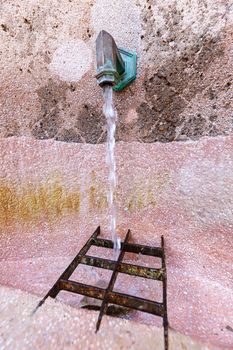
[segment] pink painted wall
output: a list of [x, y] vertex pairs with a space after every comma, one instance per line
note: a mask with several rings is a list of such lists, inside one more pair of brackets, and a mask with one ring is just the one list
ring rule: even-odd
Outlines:
[[[232, 334], [227, 327], [231, 325], [233, 303], [232, 292], [232, 266], [233, 190], [232, 177], [233, 141], [232, 137], [204, 138], [198, 142], [157, 144], [125, 143], [118, 143], [116, 151], [119, 183], [117, 195], [118, 209], [117, 229], [122, 239], [129, 227], [132, 231], [132, 241], [152, 245], [160, 245], [160, 236], [164, 234], [166, 245], [168, 280], [168, 298], [169, 318], [171, 327], [181, 332], [198, 338], [203, 341], [231, 349], [233, 342]], [[1, 246], [0, 283], [12, 286], [38, 294], [44, 295], [95, 229], [100, 224], [102, 228], [102, 235], [109, 237], [106, 200], [107, 186], [107, 171], [105, 163], [105, 145], [96, 145], [68, 144], [51, 140], [41, 141], [25, 138], [12, 137], [1, 140], [0, 241]], [[159, 287], [146, 282], [142, 284], [125, 277], [119, 280], [117, 287], [124, 291], [146, 297], [160, 298]], [[96, 283], [98, 279], [106, 278], [102, 272], [94, 272], [83, 267], [75, 278], [86, 280], [90, 271], [89, 281]], [[142, 315], [136, 317], [137, 321], [156, 324], [155, 320]], [[144, 263], [132, 254], [126, 257], [130, 261], [137, 264]], [[157, 262], [145, 261], [150, 264]]]

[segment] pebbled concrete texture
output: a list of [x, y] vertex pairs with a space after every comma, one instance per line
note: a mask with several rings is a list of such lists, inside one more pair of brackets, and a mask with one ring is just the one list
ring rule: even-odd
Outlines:
[[[163, 339], [162, 330], [152, 326], [141, 325], [125, 320], [114, 319], [106, 316], [103, 319], [100, 330], [95, 335], [95, 326], [97, 319], [97, 313], [89, 311], [76, 310], [58, 302], [49, 299], [32, 317], [31, 314], [40, 300], [39, 298], [17, 290], [13, 290], [8, 288], [0, 287], [1, 307], [0, 332], [0, 344], [2, 349], [11, 350], [12, 348], [29, 350], [30, 349], [73, 349], [77, 350], [86, 349], [110, 350], [119, 349], [126, 350], [130, 349], [139, 350], [143, 349], [148, 350], [163, 350]], [[220, 350], [216, 347], [211, 347], [201, 344], [190, 338], [170, 330], [169, 335], [169, 341], [170, 349], [175, 350], [179, 349], [186, 350]], [[14, 320], [11, 314], [12, 309], [14, 313]]]
[[[160, 236], [164, 235], [166, 245], [168, 284], [168, 309], [170, 326], [177, 331], [218, 347], [230, 350], [233, 345], [232, 320], [233, 296], [232, 272], [233, 186], [232, 182], [233, 162], [233, 137], [203, 138], [199, 141], [146, 144], [118, 142], [116, 150], [118, 175], [118, 191], [116, 196], [118, 205], [117, 229], [122, 239], [129, 227], [132, 231], [132, 241], [155, 246], [160, 244]], [[40, 295], [44, 295], [84, 244], [99, 224], [104, 237], [109, 237], [106, 194], [108, 186], [107, 181], [107, 169], [105, 163], [105, 145], [69, 144], [52, 140], [40, 141], [29, 138], [10, 137], [1, 140], [0, 241], [1, 246], [0, 283], [6, 285]], [[161, 296], [161, 285], [124, 276], [119, 276], [115, 287], [120, 291], [160, 301]], [[108, 280], [109, 276], [102, 271], [81, 267], [73, 277], [84, 282], [96, 283], [100, 280]], [[121, 316], [139, 323], [161, 326], [158, 319], [145, 314], [132, 312]], [[144, 264], [158, 266], [158, 262], [128, 253], [124, 260], [137, 264]], [[79, 306], [80, 298], [72, 298], [61, 295], [60, 300], [75, 307]], [[89, 252], [111, 258], [112, 254], [105, 250]]]
[[86, 74], [91, 67], [92, 59], [92, 53], [90, 49], [83, 41], [78, 40], [69, 41], [62, 44], [58, 47], [54, 53], [53, 58], [49, 66], [50, 71], [58, 76], [61, 80], [69, 82], [78, 82]]
[[138, 55], [138, 79], [122, 93], [115, 94], [115, 102], [119, 117], [116, 139], [129, 142], [136, 141], [147, 143], [157, 142], [181, 141], [209, 136], [230, 134], [232, 130], [232, 37], [233, 9], [231, 1], [209, 0], [182, 1], [170, 0], [165, 1], [155, 0], [95, 0], [72, 0], [52, 1], [42, 0], [30, 1], [1, 1], [0, 11], [1, 17], [0, 23], [1, 53], [0, 135], [4, 137], [15, 136], [32, 136], [38, 139], [53, 139], [68, 142], [103, 143], [106, 139], [106, 130], [103, 122], [102, 109], [102, 93], [95, 80], [95, 40], [101, 28], [107, 30], [114, 36], [118, 45], [136, 51]]

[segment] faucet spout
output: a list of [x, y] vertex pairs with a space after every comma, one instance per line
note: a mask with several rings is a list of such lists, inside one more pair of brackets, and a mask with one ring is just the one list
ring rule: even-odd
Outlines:
[[102, 87], [106, 85], [114, 86], [113, 90], [121, 90], [136, 78], [136, 54], [130, 52], [123, 49], [118, 48], [112, 36], [106, 31], [102, 30], [99, 34], [96, 40], [96, 48], [97, 70], [96, 79], [97, 77], [97, 83]]
[[102, 30], [99, 34], [96, 41], [96, 47], [97, 69], [97, 76], [96, 74], [97, 81], [100, 86], [109, 85], [116, 85], [118, 81], [120, 76], [125, 73], [125, 64], [122, 58], [115, 42], [112, 36], [106, 31]]

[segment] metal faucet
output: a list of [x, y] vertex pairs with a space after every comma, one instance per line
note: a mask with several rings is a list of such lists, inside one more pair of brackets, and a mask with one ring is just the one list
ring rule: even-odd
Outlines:
[[98, 84], [102, 87], [106, 85], [111, 85], [115, 91], [119, 91], [123, 89], [136, 79], [137, 58], [136, 54], [127, 50], [120, 48], [118, 48], [112, 36], [106, 31], [102, 30], [99, 34], [96, 40], [96, 48], [97, 68], [97, 72], [96, 76]]

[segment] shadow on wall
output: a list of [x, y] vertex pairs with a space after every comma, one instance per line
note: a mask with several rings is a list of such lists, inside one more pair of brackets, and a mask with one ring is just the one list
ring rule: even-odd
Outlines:
[[215, 136], [221, 133], [216, 124], [218, 116], [216, 115], [214, 102], [217, 97], [217, 91], [211, 88], [207, 89], [206, 93], [206, 97], [213, 102], [213, 114], [207, 119], [199, 113], [195, 114], [188, 118], [182, 117], [182, 112], [186, 109], [193, 98], [199, 93], [206, 89], [207, 85], [205, 78], [205, 72], [214, 61], [216, 59], [224, 55], [223, 44], [220, 40], [203, 38], [200, 42], [176, 59], [172, 59], [163, 66], [158, 69], [155, 74], [151, 74], [152, 68], [148, 69], [144, 83], [145, 95], [145, 101], [137, 108], [138, 116], [138, 130], [139, 138], [144, 142], [153, 142], [157, 141], [164, 142], [176, 140], [181, 140], [185, 138], [196, 139], [206, 135]]
[[[50, 79], [47, 85], [39, 88], [37, 92], [41, 107], [41, 113], [36, 122], [32, 127], [32, 135], [38, 139], [46, 139], [55, 138], [55, 140], [69, 142], [75, 142], [79, 143], [83, 142], [95, 144], [106, 141], [106, 136], [105, 119], [102, 113], [101, 108], [95, 107], [88, 103], [83, 104], [79, 112], [74, 125], [72, 128], [63, 128], [62, 124], [64, 121], [61, 116], [61, 112], [70, 107], [67, 102], [66, 95], [68, 91], [74, 92], [75, 88], [73, 84], [68, 84], [64, 82], [58, 83]], [[93, 125], [93, 120], [95, 121]]]
[[[148, 143], [159, 141], [168, 142], [176, 140], [197, 139], [203, 136], [215, 136], [229, 132], [229, 127], [221, 128], [221, 117], [216, 110], [216, 105], [219, 89], [209, 86], [205, 78], [205, 72], [215, 60], [224, 56], [224, 45], [220, 39], [202, 38], [199, 43], [185, 51], [182, 55], [175, 59], [167, 60], [165, 64], [158, 69], [151, 67], [146, 70], [142, 89], [145, 93], [145, 99], [136, 109], [136, 116], [131, 124], [127, 125], [122, 118], [122, 114], [126, 115], [128, 111], [119, 110], [119, 120], [117, 134], [117, 141], [127, 141], [128, 134], [133, 132], [135, 140]], [[101, 107], [92, 103], [84, 103], [80, 108], [73, 126], [69, 128], [64, 128], [61, 116], [61, 111], [67, 109], [66, 93], [75, 90], [74, 84], [62, 83], [58, 84], [51, 79], [48, 84], [37, 91], [41, 105], [41, 114], [31, 132], [35, 138], [42, 139], [54, 138], [59, 141], [74, 142], [101, 143], [106, 141], [106, 134], [105, 121]], [[203, 116], [199, 111], [195, 111], [188, 116], [183, 113], [190, 105], [195, 96], [205, 90], [205, 98], [211, 103], [212, 113]], [[226, 92], [230, 87], [232, 82], [228, 81], [223, 88]]]

